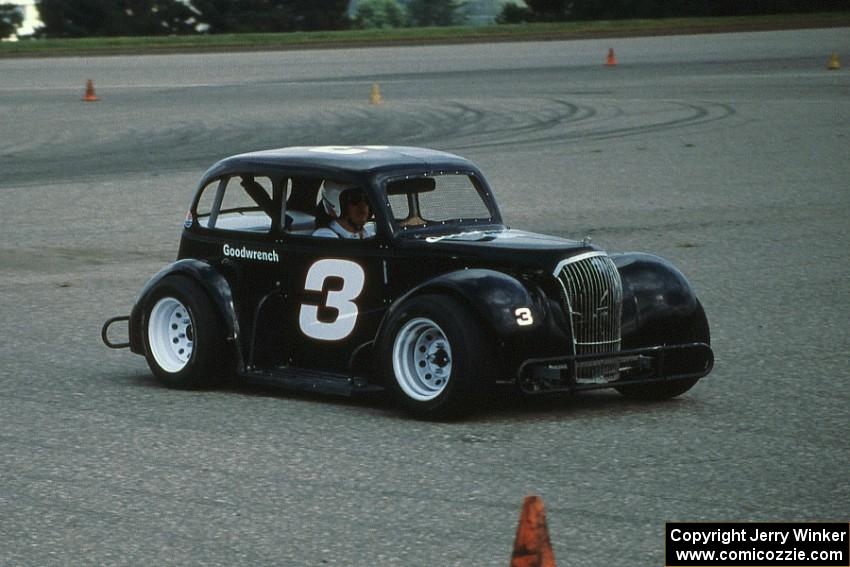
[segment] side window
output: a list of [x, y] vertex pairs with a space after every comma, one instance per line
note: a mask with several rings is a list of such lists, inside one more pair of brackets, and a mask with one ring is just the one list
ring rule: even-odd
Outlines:
[[373, 238], [376, 234], [376, 228], [374, 218], [374, 210], [366, 189], [354, 182], [336, 180], [332, 178], [327, 178], [323, 180], [321, 191], [317, 200], [317, 217], [324, 217], [325, 222], [321, 223], [321, 218], [317, 218], [317, 225], [321, 228], [313, 235], [321, 237], [340, 237], [348, 239], [364, 240]]
[[196, 208], [197, 222], [203, 227], [218, 230], [263, 233], [268, 233], [273, 225], [273, 219], [278, 216], [279, 205], [275, 205], [274, 199], [273, 183], [271, 178], [244, 174], [221, 178], [213, 181], [203, 189]]
[[[355, 184], [320, 177], [304, 176], [291, 177], [286, 197], [285, 220], [285, 231], [290, 234], [300, 236], [336, 238], [348, 233], [348, 238], [369, 239], [375, 236], [376, 230], [372, 208], [365, 190]], [[345, 232], [338, 232], [330, 227], [335, 217], [327, 212], [323, 202], [325, 195], [339, 210], [337, 221]]]
[[197, 221], [199, 225], [205, 228], [210, 228], [209, 224], [209, 220], [213, 206], [218, 190], [220, 183], [226, 182], [222, 180], [213, 180], [202, 189], [196, 208]]
[[290, 179], [287, 188], [285, 213], [285, 231], [291, 234], [303, 236], [310, 236], [317, 227], [317, 222], [324, 220], [317, 217], [318, 209], [316, 204], [323, 178], [304, 176], [297, 176]]

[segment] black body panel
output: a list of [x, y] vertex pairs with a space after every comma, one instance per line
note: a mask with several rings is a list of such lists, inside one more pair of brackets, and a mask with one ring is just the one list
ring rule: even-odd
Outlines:
[[690, 284], [681, 272], [667, 260], [650, 254], [632, 252], [611, 255], [622, 277], [624, 293], [622, 324], [623, 348], [636, 348], [657, 345], [696, 342], [710, 343], [709, 328], [704, 312]]
[[[707, 376], [713, 365], [708, 322], [695, 293], [685, 276], [668, 261], [642, 252], [609, 255], [622, 283], [621, 342], [612, 352], [585, 355], [577, 351], [573, 325], [577, 312], [571, 307], [559, 269], [576, 259], [606, 254], [589, 243], [505, 228], [491, 191], [479, 170], [467, 160], [444, 152], [398, 147], [394, 148], [289, 148], [238, 155], [218, 162], [204, 174], [189, 213], [176, 261], [157, 273], [143, 287], [129, 317], [129, 346], [133, 352], [146, 355], [143, 337], [145, 301], [157, 284], [174, 273], [193, 278], [210, 298], [235, 354], [235, 372], [247, 379], [280, 384], [290, 388], [350, 395], [375, 389], [376, 346], [387, 343], [385, 322], [411, 298], [426, 294], [452, 296], [472, 314], [493, 348], [502, 380], [515, 382], [530, 392], [585, 389]], [[486, 224], [431, 227], [401, 231], [393, 217], [386, 188], [389, 181], [442, 172], [460, 172], [471, 177], [491, 214]], [[286, 222], [287, 190], [293, 192], [294, 180], [310, 178], [352, 182], [365, 189], [374, 208], [375, 237], [367, 240], [324, 239], [312, 236], [309, 231], [294, 232]], [[209, 228], [198, 221], [198, 206], [203, 188], [235, 175], [264, 176], [273, 184], [271, 227], [257, 231]], [[601, 360], [620, 366], [621, 381], [580, 381], [578, 367]], [[308, 216], [319, 184], [315, 183], [300, 210]]]

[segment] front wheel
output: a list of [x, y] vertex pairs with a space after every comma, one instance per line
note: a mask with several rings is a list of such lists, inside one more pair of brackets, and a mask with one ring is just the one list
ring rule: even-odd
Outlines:
[[225, 332], [209, 298], [204, 291], [195, 281], [183, 276], [169, 276], [160, 281], [145, 298], [143, 307], [142, 332], [145, 349], [145, 358], [151, 370], [158, 379], [170, 387], [189, 388], [216, 385], [224, 378], [229, 367], [226, 360]]
[[389, 319], [381, 348], [381, 358], [385, 379], [405, 408], [418, 416], [436, 418], [457, 417], [470, 412], [474, 409], [481, 386], [485, 385], [492, 357], [488, 346], [484, 339], [478, 322], [461, 303], [449, 296], [424, 295], [409, 300]]

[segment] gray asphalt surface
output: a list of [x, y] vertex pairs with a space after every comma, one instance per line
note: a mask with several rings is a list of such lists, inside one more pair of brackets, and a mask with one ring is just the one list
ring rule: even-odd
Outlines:
[[[507, 565], [523, 496], [542, 495], [559, 566], [662, 565], [665, 520], [850, 520], [850, 338], [850, 239], [847, 228], [850, 211], [850, 70], [826, 71], [833, 50], [850, 67], [850, 29], [590, 41], [300, 52], [0, 61], [0, 565]], [[710, 319], [717, 362], [714, 372], [682, 398], [664, 403], [631, 403], [612, 393], [527, 401], [497, 401], [461, 423], [425, 423], [408, 419], [385, 400], [350, 401], [249, 387], [197, 392], [168, 391], [153, 380], [142, 358], [101, 345], [99, 327], [107, 317], [127, 313], [145, 279], [174, 257], [188, 199], [203, 169], [218, 159], [237, 152], [297, 144], [417, 144], [453, 151], [474, 159], [489, 175], [507, 221], [515, 227], [579, 238], [589, 234], [608, 250], [645, 250], [670, 258], [692, 279]], [[80, 103], [86, 78], [94, 79], [100, 103]], [[370, 87], [379, 82], [385, 105], [368, 106]], [[616, 48], [618, 67], [603, 67], [608, 47]]]

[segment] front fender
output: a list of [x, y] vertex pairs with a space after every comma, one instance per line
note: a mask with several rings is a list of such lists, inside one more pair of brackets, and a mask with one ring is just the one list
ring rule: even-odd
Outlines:
[[[533, 295], [521, 281], [514, 277], [498, 271], [487, 269], [465, 269], [441, 275], [423, 282], [395, 300], [386, 313], [384, 321], [389, 320], [405, 301], [411, 297], [428, 293], [441, 293], [453, 295], [468, 305], [474, 314], [494, 331], [499, 337], [506, 337], [519, 333], [525, 333], [538, 329], [543, 322], [545, 314], [542, 299]], [[377, 336], [381, 336], [383, 322]]]
[[624, 349], [667, 344], [678, 344], [690, 342], [703, 342], [709, 345], [710, 335], [707, 319], [692, 287], [684, 275], [671, 263], [665, 259], [650, 254], [629, 252], [622, 254], [612, 254], [611, 257], [618, 269], [623, 283], [622, 334], [622, 345]]
[[185, 259], [174, 262], [165, 267], [147, 281], [139, 293], [130, 315], [129, 328], [130, 349], [137, 354], [144, 354], [144, 347], [142, 337], [142, 324], [143, 307], [147, 297], [157, 284], [165, 278], [174, 275], [182, 275], [190, 278], [197, 282], [210, 297], [225, 326], [227, 339], [239, 342], [240, 337], [239, 326], [230, 285], [221, 273], [208, 263], [203, 261], [192, 259]]

